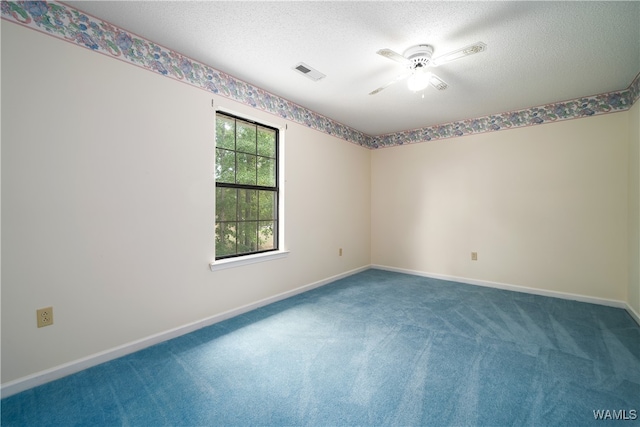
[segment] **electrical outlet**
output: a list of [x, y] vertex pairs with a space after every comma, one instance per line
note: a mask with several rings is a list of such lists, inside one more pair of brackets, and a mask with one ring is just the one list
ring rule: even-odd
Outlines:
[[45, 307], [47, 308], [37, 309], [37, 327], [39, 328], [51, 325], [53, 324], [53, 307]]
[[471, 260], [476, 261], [477, 261], [478, 257], [478, 256], [477, 252], [471, 252]]
[[339, 248], [339, 256], [342, 256], [343, 254], [343, 249], [341, 248]]

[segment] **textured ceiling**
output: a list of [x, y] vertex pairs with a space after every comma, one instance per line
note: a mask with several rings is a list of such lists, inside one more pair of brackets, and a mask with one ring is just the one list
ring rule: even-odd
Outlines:
[[[369, 135], [379, 135], [535, 106], [628, 88], [640, 69], [640, 2], [539, 2], [517, 1], [495, 2], [360, 2], [300, 2], [227, 1], [191, 2], [72, 1], [69, 5], [282, 97]], [[375, 54], [380, 48], [389, 48], [400, 53], [413, 44], [424, 43], [433, 44], [436, 56], [478, 41], [488, 44], [486, 52], [452, 62], [433, 70], [450, 85], [444, 92], [429, 88], [419, 93], [409, 92], [405, 82], [398, 83], [373, 96], [367, 94], [403, 72], [403, 66]], [[301, 61], [327, 75], [316, 83], [292, 70]]]

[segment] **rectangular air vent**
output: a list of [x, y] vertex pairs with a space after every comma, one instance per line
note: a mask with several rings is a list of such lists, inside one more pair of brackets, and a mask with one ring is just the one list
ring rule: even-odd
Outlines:
[[294, 70], [307, 77], [312, 80], [317, 81], [327, 76], [324, 75], [324, 74], [314, 69], [306, 64], [301, 62], [293, 67]]

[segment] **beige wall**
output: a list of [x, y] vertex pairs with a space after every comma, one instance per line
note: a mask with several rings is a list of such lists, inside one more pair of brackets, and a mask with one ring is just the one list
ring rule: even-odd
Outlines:
[[[291, 251], [288, 258], [213, 272], [208, 269], [214, 250], [214, 137], [212, 97], [217, 105], [283, 126], [284, 120], [45, 35], [3, 21], [2, 38], [2, 383], [7, 382], [107, 350], [368, 265], [370, 244], [370, 151], [290, 122], [285, 135], [286, 247]], [[36, 329], [35, 309], [53, 305], [56, 324], [46, 328]], [[338, 257], [338, 247], [344, 248], [344, 256]]]
[[[627, 188], [628, 112], [406, 146], [377, 150], [372, 153], [372, 264], [427, 273], [624, 301], [627, 295]], [[478, 251], [478, 261], [470, 261], [471, 251]]]
[[628, 302], [637, 315], [640, 315], [640, 101], [636, 103], [629, 112], [629, 139], [630, 143], [629, 148], [629, 259], [629, 275]]

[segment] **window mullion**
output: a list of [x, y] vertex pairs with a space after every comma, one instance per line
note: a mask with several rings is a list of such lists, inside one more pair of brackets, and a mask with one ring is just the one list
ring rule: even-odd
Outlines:
[[234, 253], [237, 254], [238, 252], [238, 244], [239, 222], [239, 192], [237, 188], [235, 191], [235, 210], [236, 216], [234, 225], [235, 231], [234, 246], [235, 248]]
[[255, 182], [257, 186], [258, 184], [258, 130], [257, 126], [254, 125], [255, 133], [255, 159], [256, 157], [255, 166]]
[[237, 185], [238, 179], [238, 161], [237, 140], [237, 120], [234, 119], [233, 136], [234, 134], [234, 183], [236, 183]]

